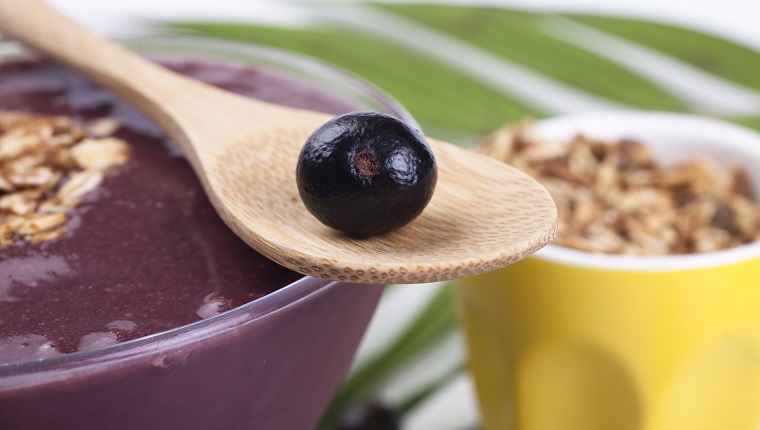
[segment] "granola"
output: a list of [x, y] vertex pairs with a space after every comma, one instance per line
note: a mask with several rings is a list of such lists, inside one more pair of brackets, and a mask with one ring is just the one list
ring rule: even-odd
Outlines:
[[64, 233], [72, 209], [82, 203], [89, 193], [98, 187], [109, 169], [126, 163], [131, 155], [127, 142], [112, 136], [118, 129], [118, 123], [108, 119], [101, 119], [88, 124], [82, 124], [68, 117], [36, 115], [4, 112], [0, 114], [0, 248], [23, 242], [37, 243], [58, 238]]
[[579, 134], [568, 142], [537, 137], [531, 130], [530, 122], [503, 127], [478, 146], [481, 152], [508, 163], [532, 175], [547, 188], [557, 203], [559, 216], [559, 228], [556, 244], [591, 252], [632, 255], [657, 255], [686, 254], [720, 250], [760, 240], [760, 206], [753, 200], [746, 173], [742, 168], [724, 169], [708, 158], [699, 156], [679, 165], [668, 166], [659, 164], [644, 145], [632, 140], [598, 141]]

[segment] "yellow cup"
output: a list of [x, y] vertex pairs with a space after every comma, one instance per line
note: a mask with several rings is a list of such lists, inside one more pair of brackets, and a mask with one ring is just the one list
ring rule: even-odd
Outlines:
[[[760, 423], [760, 242], [723, 251], [685, 256], [643, 257], [600, 255], [551, 245], [513, 266], [480, 276], [461, 280], [458, 296], [485, 430], [757, 430]], [[697, 153], [706, 154], [725, 166], [745, 165], [755, 190], [760, 190], [760, 136], [743, 128], [699, 117], [661, 113], [617, 112], [575, 115], [542, 122], [537, 130], [544, 136], [566, 138], [579, 131], [599, 139], [631, 137], [646, 143], [663, 164], [685, 161]]]

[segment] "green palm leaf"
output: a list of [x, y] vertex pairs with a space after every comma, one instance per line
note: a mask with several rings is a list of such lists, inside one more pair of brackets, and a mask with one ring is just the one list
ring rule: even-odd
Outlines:
[[565, 16], [582, 23], [662, 52], [715, 75], [755, 90], [760, 90], [760, 54], [753, 49], [723, 38], [691, 29], [660, 23], [624, 18], [570, 14]]
[[428, 134], [439, 136], [452, 134], [473, 133], [486, 134], [505, 121], [518, 119], [525, 115], [537, 115], [541, 113], [524, 103], [496, 91], [485, 84], [406, 47], [398, 43], [340, 26], [311, 28], [279, 28], [254, 25], [215, 23], [184, 23], [180, 28], [203, 34], [243, 41], [256, 42], [315, 56], [351, 71], [374, 83], [396, 98], [410, 110]]
[[638, 108], [664, 110], [683, 110], [687, 107], [670, 93], [629, 70], [554, 36], [548, 31], [556, 20], [553, 15], [518, 11], [500, 8], [479, 8], [443, 5], [402, 5], [386, 5], [389, 10], [401, 14], [444, 32], [543, 74], [583, 90]]

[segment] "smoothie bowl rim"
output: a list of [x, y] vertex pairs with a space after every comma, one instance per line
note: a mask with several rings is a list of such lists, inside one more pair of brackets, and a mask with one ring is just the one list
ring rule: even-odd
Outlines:
[[[44, 373], [51, 381], [65, 377], [68, 372], [108, 362], [157, 353], [164, 349], [175, 349], [228, 331], [276, 313], [324, 291], [334, 285], [351, 283], [326, 280], [302, 275], [298, 279], [268, 294], [217, 315], [167, 330], [130, 340], [96, 348], [48, 357], [0, 363], [0, 391], [40, 383], [29, 380]], [[314, 57], [287, 50], [251, 43], [244, 43], [213, 38], [184, 35], [161, 35], [114, 38], [129, 48], [139, 52], [146, 51], [148, 56], [175, 58], [191, 58], [219, 60], [223, 62], [248, 64], [277, 72], [277, 66], [312, 75], [320, 72], [320, 79], [327, 77], [375, 104], [386, 112], [393, 114], [419, 128], [415, 119], [398, 101], [368, 81], [340, 67]], [[15, 41], [4, 39], [0, 33], [0, 63], [35, 58], [35, 56]], [[184, 51], [163, 50], [177, 47]]]

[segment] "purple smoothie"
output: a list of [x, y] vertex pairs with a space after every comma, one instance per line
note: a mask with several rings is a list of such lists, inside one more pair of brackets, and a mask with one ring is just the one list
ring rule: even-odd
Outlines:
[[[344, 373], [383, 288], [378, 286], [335, 284], [303, 277], [266, 260], [233, 235], [215, 213], [190, 168], [155, 126], [122, 101], [71, 72], [50, 63], [20, 62], [0, 65], [0, 109], [66, 115], [84, 120], [109, 116], [124, 125], [116, 135], [129, 143], [133, 154], [128, 164], [120, 167], [76, 210], [65, 237], [38, 245], [23, 244], [0, 249], [0, 429], [245, 429], [305, 429], [313, 426]], [[239, 93], [275, 103], [337, 114], [357, 109], [353, 105], [304, 84], [244, 66], [175, 59], [166, 64], [176, 71]], [[99, 352], [86, 350], [137, 339]], [[150, 336], [193, 322], [187, 329]], [[236, 308], [220, 318], [204, 319]]]
[[[237, 238], [219, 219], [186, 161], [171, 152], [159, 132], [129, 106], [72, 73], [52, 64], [25, 63], [0, 67], [0, 110], [60, 114], [84, 119], [107, 115], [126, 125], [119, 134], [133, 149], [130, 163], [116, 170], [86, 203], [74, 210], [74, 222], [65, 238], [38, 245], [22, 245], [0, 249], [0, 363], [74, 352], [160, 332], [226, 311], [267, 294], [302, 277], [266, 260]], [[347, 104], [302, 85], [284, 84], [281, 78], [252, 70], [187, 61], [171, 63], [174, 70], [237, 92], [283, 104], [335, 113], [352, 109]]]

